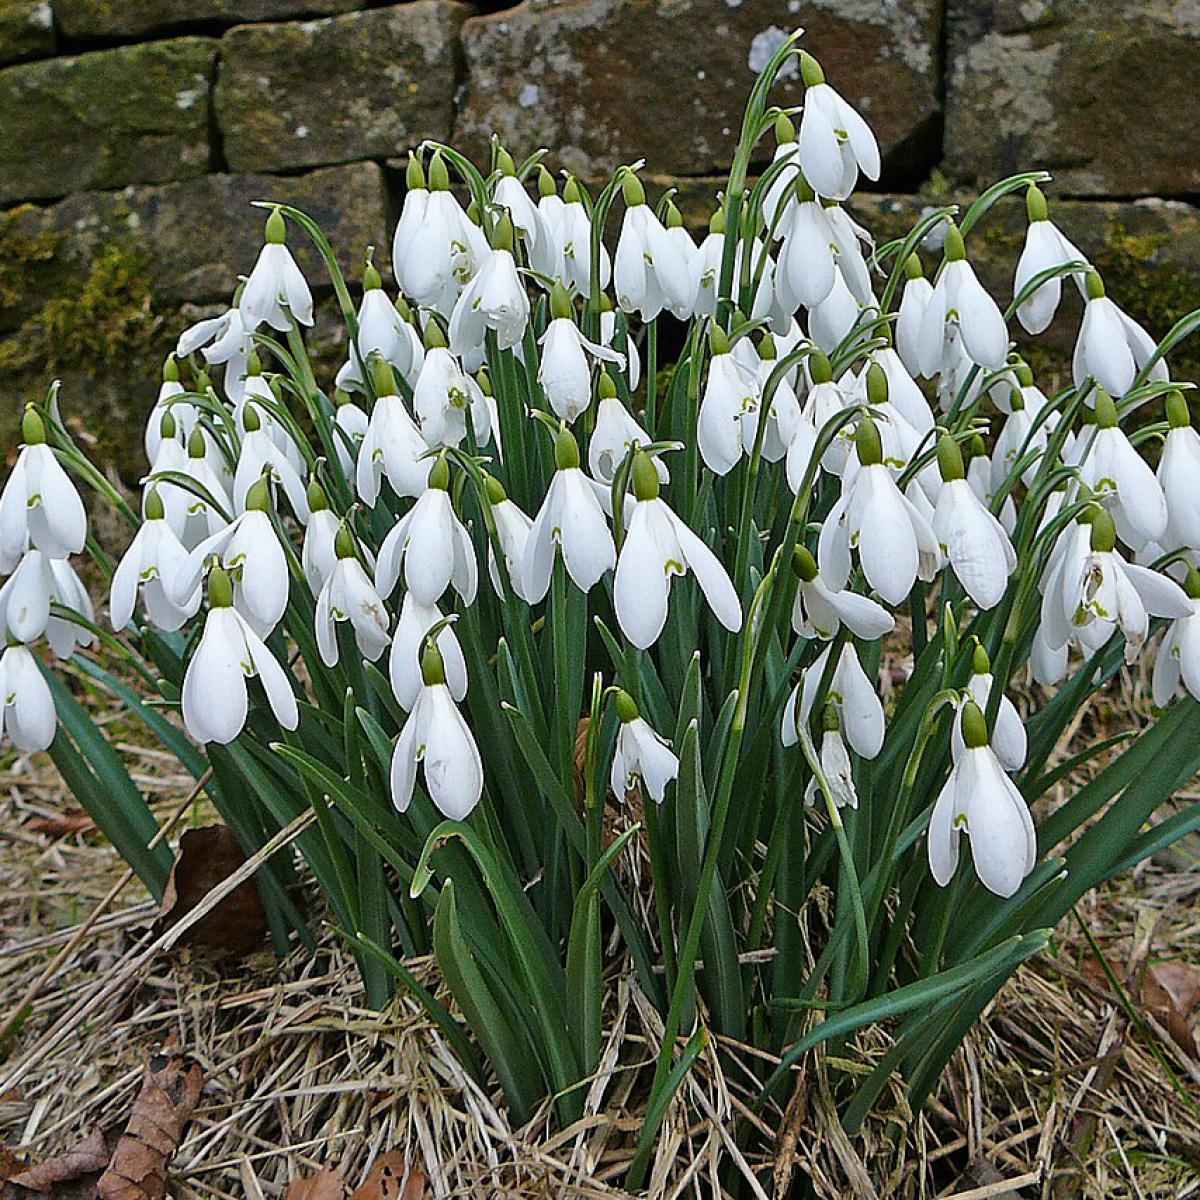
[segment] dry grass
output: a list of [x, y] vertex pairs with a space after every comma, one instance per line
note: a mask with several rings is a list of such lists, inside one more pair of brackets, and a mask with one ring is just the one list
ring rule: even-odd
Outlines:
[[[201, 1062], [209, 1081], [174, 1168], [179, 1197], [282, 1197], [291, 1179], [335, 1165], [354, 1183], [381, 1150], [396, 1149], [424, 1166], [433, 1196], [616, 1197], [640, 1127], [644, 1064], [657, 1044], [659, 1018], [627, 975], [612, 979], [608, 1043], [581, 1122], [555, 1132], [545, 1115], [515, 1130], [494, 1097], [475, 1086], [413, 1003], [401, 997], [382, 1015], [362, 1008], [353, 962], [329, 930], [316, 957], [301, 952], [281, 964], [264, 953], [223, 972], [185, 952], [151, 954], [153, 907], [133, 884], [114, 892], [124, 867], [94, 833], [52, 840], [24, 828], [31, 818], [66, 805], [50, 765], [17, 758], [0, 777], [0, 1022], [11, 1014], [59, 954], [64, 958], [7, 1044], [0, 1074], [0, 1125], [5, 1140], [32, 1161], [63, 1148], [94, 1128], [117, 1129], [129, 1113], [146, 1056], [165, 1048], [182, 1050]], [[729, 1131], [748, 1111], [751, 1048], [727, 1046], [726, 1072], [710, 1050], [696, 1065], [664, 1125], [648, 1193], [658, 1198], [721, 1196], [720, 1178], [792, 1180], [798, 1194], [826, 1197], [1166, 1197], [1200, 1196], [1200, 1069], [1159, 1029], [1129, 1024], [1120, 998], [1088, 964], [1091, 950], [1074, 922], [1003, 991], [955, 1059], [925, 1115], [911, 1116], [897, 1087], [853, 1142], [830, 1116], [830, 1071], [868, 1069], [889, 1047], [885, 1031], [868, 1031], [855, 1041], [853, 1062], [831, 1063], [810, 1055], [788, 1111], [765, 1113], [760, 1144], [771, 1148], [746, 1161]], [[1130, 954], [1200, 960], [1200, 860], [1193, 842], [1086, 901], [1079, 913], [1120, 976]], [[127, 745], [136, 778], [166, 814], [205, 819], [182, 805], [191, 780], [170, 774], [171, 759]], [[1127, 680], [1105, 700], [1127, 720], [1140, 709], [1141, 681]], [[1102, 708], [1079, 714], [1077, 746], [1098, 737], [1112, 716]], [[413, 968], [435, 986], [430, 962]]]

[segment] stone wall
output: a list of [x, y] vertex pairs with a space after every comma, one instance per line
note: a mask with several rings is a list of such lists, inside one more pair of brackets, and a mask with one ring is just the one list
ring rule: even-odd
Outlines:
[[[425, 137], [450, 139], [481, 157], [494, 130], [518, 156], [549, 145], [552, 164], [590, 178], [642, 156], [651, 173], [683, 180], [695, 219], [703, 220], [736, 136], [745, 92], [784, 31], [800, 24], [834, 84], [869, 116], [885, 154], [880, 194], [860, 201], [875, 222], [899, 224], [925, 204], [1033, 165], [1054, 171], [1063, 222], [1088, 253], [1120, 269], [1110, 280], [1115, 296], [1158, 332], [1200, 297], [1200, 5], [1190, 0], [530, 0], [504, 9], [445, 0], [374, 4], [361, 0], [0, 0], [0, 434], [8, 445], [21, 402], [61, 376], [65, 408], [131, 474], [139, 469], [130, 435], [155, 392], [156, 366], [183, 321], [226, 299], [260, 243], [262, 217], [248, 204], [266, 197], [310, 210], [349, 257], [371, 242], [385, 251], [402, 192], [402, 151]], [[991, 234], [1010, 265], [1020, 233], [1016, 202]], [[794, 76], [777, 90], [783, 104], [800, 99]]]

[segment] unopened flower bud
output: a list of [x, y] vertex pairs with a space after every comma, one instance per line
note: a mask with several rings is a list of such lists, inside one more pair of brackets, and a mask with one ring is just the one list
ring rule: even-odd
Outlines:
[[961, 728], [964, 742], [968, 749], [980, 748], [989, 745], [989, 740], [987, 726], [983, 713], [973, 699], [967, 699], [962, 707]]
[[811, 552], [805, 546], [796, 546], [793, 552], [792, 568], [797, 577], [803, 582], [811, 582], [818, 577], [818, 566]]

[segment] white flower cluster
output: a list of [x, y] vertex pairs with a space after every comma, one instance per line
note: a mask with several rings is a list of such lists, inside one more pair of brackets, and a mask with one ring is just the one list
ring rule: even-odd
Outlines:
[[[1006, 315], [977, 279], [966, 252], [969, 233], [944, 215], [943, 261], [930, 283], [912, 244], [887, 275], [869, 234], [843, 207], [860, 176], [879, 178], [880, 152], [867, 125], [802, 54], [805, 99], [798, 127], [780, 114], [775, 159], [758, 207], [723, 202], [699, 246], [669, 199], [655, 212], [633, 169], [622, 170], [609, 189], [626, 204], [614, 255], [604, 248], [598, 207], [573, 178], [563, 189], [538, 165], [536, 202], [505, 152], [467, 210], [455, 195], [443, 151], [413, 158], [391, 253], [396, 295], [370, 264], [334, 396], [315, 439], [290, 412], [294, 381], [264, 369], [257, 334], [278, 330], [295, 348], [313, 317], [313, 295], [285, 242], [285, 216], [271, 213], [262, 252], [227, 313], [183, 333], [145, 429], [150, 467], [137, 534], [112, 574], [109, 617], [118, 633], [136, 620], [191, 637], [180, 708], [187, 731], [200, 742], [229, 743], [248, 722], [247, 678], [257, 676], [277, 725], [294, 730], [300, 717], [284, 617], [304, 587], [320, 661], [332, 668], [350, 648], [372, 663], [388, 652], [388, 679], [406, 719], [395, 745], [390, 784], [397, 809], [408, 808], [418, 779], [442, 813], [462, 819], [480, 802], [488, 771], [461, 708], [470, 682], [454, 619], [475, 604], [481, 570], [504, 603], [542, 604], [559, 562], [581, 593], [603, 586], [631, 654], [648, 650], [664, 634], [678, 578], [691, 573], [719, 628], [742, 632], [755, 574], [734, 562], [764, 530], [714, 530], [694, 494], [778, 472], [792, 494], [823, 497], [819, 529], [802, 530], [790, 563], [791, 624], [797, 638], [828, 643], [803, 672], [782, 712], [781, 740], [791, 748], [814, 720], [821, 735], [812, 770], [838, 805], [857, 805], [852, 756], [873, 759], [884, 744], [887, 718], [863, 647], [894, 632], [893, 610], [932, 581], [985, 612], [1003, 603], [1036, 564], [1041, 613], [1030, 656], [1039, 683], [1060, 682], [1073, 649], [1089, 656], [1119, 632], [1131, 663], [1147, 643], [1153, 617], [1170, 620], [1153, 667], [1154, 700], [1165, 705], [1181, 687], [1200, 697], [1200, 441], [1151, 337], [1107, 296], [1100, 277], [1052, 222], [1038, 186], [1027, 184], [1028, 237], [1014, 276], [1014, 316], [1030, 335], [1046, 330], [1059, 307], [1063, 277], [1076, 283], [1084, 305], [1067, 404], [1047, 398], [1012, 347]], [[85, 510], [31, 406], [20, 455], [0, 498], [1, 719], [18, 747], [40, 751], [54, 738], [54, 702], [29, 646], [43, 637], [59, 658], [93, 644], [93, 609], [69, 559], [85, 550]], [[1024, 726], [1007, 697], [985, 722], [993, 680], [981, 650], [953, 726], [953, 769], [930, 818], [927, 853], [936, 880], [950, 880], [966, 832], [981, 881], [1010, 896], [1033, 867], [1036, 846], [1028, 807], [1009, 776], [1025, 764]], [[694, 406], [684, 442], [666, 440], [663, 413], [631, 402], [641, 383], [658, 390], [651, 340], [661, 314], [685, 323]], [[640, 780], [658, 802], [680, 764], [623, 692], [611, 785], [620, 794]], [[1167, 422], [1156, 471], [1139, 452], [1152, 441], [1121, 429], [1149, 399], [1167, 394]], [[181, 362], [223, 370], [185, 391]], [[529, 492], [532, 462], [544, 463], [545, 491]], [[1020, 505], [1037, 503], [1038, 519], [1018, 526]]]

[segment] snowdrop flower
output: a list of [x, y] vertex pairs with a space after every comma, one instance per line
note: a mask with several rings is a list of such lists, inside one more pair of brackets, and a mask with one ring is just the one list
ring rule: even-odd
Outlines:
[[739, 363], [731, 350], [728, 335], [716, 324], [710, 326], [710, 343], [712, 350], [707, 381], [699, 408], [697, 435], [700, 452], [704, 462], [716, 475], [727, 475], [740, 459], [744, 446], [741, 426], [743, 418], [747, 413], [758, 408], [761, 398], [760, 385], [756, 374]]
[[852, 331], [858, 319], [860, 306], [845, 282], [840, 272], [835, 272], [833, 286], [825, 298], [810, 309], [808, 327], [811, 340], [827, 354], [832, 354]]
[[895, 629], [895, 619], [877, 602], [847, 590], [831, 590], [822, 579], [815, 560], [806, 547], [800, 546], [794, 551], [793, 568], [798, 580], [797, 589], [792, 609], [792, 627], [799, 636], [808, 639], [817, 638], [829, 640], [836, 636], [843, 624], [856, 636], [872, 642]]
[[872, 132], [864, 120], [825, 80], [824, 73], [816, 59], [806, 52], [800, 51], [801, 75], [806, 89], [799, 133], [799, 163], [808, 181], [820, 195], [842, 201], [852, 193], [860, 171], [873, 181], [878, 180], [881, 166], [878, 145]]
[[390, 777], [393, 803], [399, 812], [408, 810], [415, 785], [418, 765], [422, 766], [426, 792], [438, 810], [447, 818], [464, 820], [482, 798], [483, 768], [478, 748], [468, 726], [458, 710], [447, 682], [446, 668], [437, 646], [427, 641], [421, 659], [422, 685], [409, 717], [400, 733], [393, 754]]
[[[786, 470], [789, 485], [793, 492], [798, 492], [813, 453], [820, 430], [851, 403], [839, 383], [834, 381], [828, 357], [818, 348], [813, 348], [805, 362], [810, 384], [798, 424], [788, 451]], [[853, 442], [853, 433], [847, 426], [843, 426], [834, 437], [822, 456], [821, 464], [828, 473], [840, 475], [844, 472]]]
[[1006, 774], [990, 744], [982, 711], [972, 699], [964, 704], [960, 718], [964, 747], [935, 803], [926, 840], [931, 872], [939, 886], [947, 886], [957, 871], [960, 833], [967, 833], [977, 876], [987, 889], [1002, 897], [1012, 896], [1036, 864], [1036, 834], [1025, 800]]
[[377, 590], [385, 597], [392, 593], [403, 569], [406, 584], [420, 604], [434, 606], [452, 583], [465, 605], [473, 603], [477, 585], [477, 571], [474, 548], [470, 536], [454, 512], [449, 493], [450, 473], [445, 457], [439, 457], [430, 471], [428, 486], [408, 513], [398, 521], [380, 546], [375, 577]]
[[[593, 478], [608, 486], [612, 485], [614, 479], [632, 444], [649, 445], [653, 439], [627, 409], [617, 396], [615, 385], [607, 373], [602, 370], [598, 385], [599, 400], [595, 427], [588, 448], [590, 474]], [[669, 482], [669, 471], [660, 458], [656, 457], [653, 462], [661, 483]]]
[[397, 701], [406, 712], [413, 710], [422, 688], [421, 658], [427, 638], [435, 626], [441, 626], [435, 640], [443, 661], [448, 687], [454, 700], [461, 703], [467, 693], [468, 681], [465, 659], [451, 621], [445, 620], [438, 606], [421, 605], [411, 592], [405, 594], [389, 657], [389, 675], [393, 693]]
[[665, 624], [672, 577], [692, 571], [713, 613], [725, 628], [734, 633], [741, 628], [742, 614], [737, 592], [715, 553], [661, 500], [659, 479], [649, 456], [640, 450], [634, 456], [631, 475], [635, 497], [624, 540], [616, 566], [613, 595], [618, 622], [633, 646], [645, 650], [658, 639]]
[[971, 362], [989, 370], [999, 370], [1005, 363], [1008, 346], [1008, 337], [1003, 316], [998, 307], [979, 282], [966, 256], [962, 235], [952, 222], [946, 234], [944, 265], [927, 303], [919, 334], [920, 364], [922, 373], [930, 378], [941, 369], [946, 352], [946, 341], [952, 329], [961, 336], [963, 350]]
[[346, 390], [336, 389], [334, 395], [335, 405], [333, 437], [338, 464], [343, 475], [349, 479], [353, 478], [356, 459], [369, 427], [369, 418], [366, 412], [356, 404]]
[[385, 360], [409, 382], [415, 379], [423, 361], [424, 349], [420, 336], [406, 317], [407, 306], [402, 299], [394, 305], [383, 288], [382, 279], [374, 264], [368, 263], [363, 275], [363, 297], [357, 316], [358, 336], [349, 356], [350, 377], [357, 376], [360, 383], [362, 369], [377, 355]]
[[22, 423], [23, 446], [0, 495], [0, 572], [11, 571], [30, 544], [51, 558], [62, 558], [83, 551], [87, 527], [85, 510], [77, 491], [46, 440], [43, 422], [32, 407], [27, 407]]
[[170, 403], [174, 397], [184, 394], [185, 390], [181, 382], [178, 361], [169, 354], [164, 363], [160, 388], [145, 427], [144, 446], [147, 460], [153, 462], [157, 456], [162, 437], [163, 417], [169, 412], [172, 416], [174, 425], [185, 439], [195, 425], [197, 417], [195, 407], [188, 402]]
[[[885, 732], [883, 707], [875, 689], [862, 667], [853, 644], [842, 645], [832, 673], [825, 702], [836, 710], [840, 723], [840, 728], [851, 748], [863, 758], [874, 759], [881, 750]], [[793, 746], [799, 741], [798, 722], [808, 722], [826, 673], [831, 647], [826, 647], [812, 665], [803, 672], [801, 679], [790, 695], [783, 713], [781, 736], [784, 746]]]
[[165, 518], [165, 509], [156, 487], [150, 486], [144, 502], [144, 520], [113, 574], [110, 593], [110, 619], [114, 631], [121, 632], [131, 621], [139, 590], [149, 619], [154, 626], [168, 633], [177, 630], [198, 610], [200, 599], [199, 589], [183, 607], [175, 604], [167, 593], [167, 581], [173, 581], [189, 553]]
[[235, 510], [239, 512], [245, 509], [250, 491], [260, 479], [266, 478], [281, 485], [296, 516], [302, 522], [307, 521], [309, 513], [305, 493], [305, 485], [293, 463], [263, 426], [261, 415], [256, 405], [247, 401], [241, 414], [244, 433], [234, 476], [232, 496]]
[[410, 150], [406, 171], [406, 189], [399, 219], [393, 235], [391, 260], [396, 278], [402, 290], [415, 295], [408, 286], [405, 276], [405, 266], [409, 261], [412, 248], [421, 231], [425, 212], [430, 196], [420, 159]]
[[[200, 350], [209, 366], [224, 366], [223, 386], [225, 394], [231, 403], [238, 403], [242, 398], [249, 357], [253, 349], [253, 342], [243, 320], [240, 304], [243, 291], [240, 287], [231, 307], [220, 316], [199, 321], [181, 334], [174, 355], [181, 360]], [[154, 454], [147, 455], [153, 462]]]
[[835, 236], [824, 208], [802, 175], [798, 181], [792, 205], [782, 225], [783, 241], [779, 251], [775, 275], [776, 286], [785, 307], [792, 309], [800, 305], [813, 309], [827, 299], [838, 277], [834, 248]]
[[[562, 265], [562, 282], [581, 295], [591, 295], [591, 243], [592, 225], [583, 204], [581, 186], [572, 175], [567, 181], [561, 200], [542, 191], [539, 207], [555, 241]], [[602, 291], [608, 287], [612, 273], [612, 259], [607, 249], [601, 241], [599, 259], [599, 286]]]
[[1152, 679], [1152, 695], [1155, 706], [1166, 707], [1179, 691], [1181, 683], [1188, 693], [1200, 700], [1200, 572], [1193, 566], [1188, 569], [1184, 590], [1191, 606], [1191, 613], [1173, 620], [1164, 636], [1156, 657]]
[[331, 668], [340, 660], [336, 627], [338, 623], [348, 622], [353, 630], [358, 650], [368, 661], [378, 660], [389, 641], [389, 619], [383, 599], [372, 584], [362, 564], [356, 556], [354, 541], [348, 529], [342, 526], [334, 539], [335, 565], [323, 584], [316, 603], [314, 620], [316, 637], [322, 661]]
[[799, 151], [794, 124], [787, 113], [780, 113], [775, 122], [774, 132], [777, 143], [772, 165], [781, 161], [785, 164], [764, 196], [762, 208], [764, 221], [768, 230], [773, 226], [780, 227], [794, 211], [796, 202], [795, 192], [801, 178]]
[[882, 347], [874, 352], [867, 370], [868, 380], [872, 371], [879, 371], [887, 382], [883, 394], [909, 426], [919, 435], [924, 435], [934, 428], [934, 419], [927, 399], [907, 369], [900, 355], [890, 347]]
[[281, 213], [275, 209], [267, 219], [264, 245], [242, 293], [240, 308], [243, 325], [249, 333], [265, 322], [278, 331], [285, 332], [292, 328], [294, 321], [310, 327], [313, 323], [313, 299], [307, 283], [286, 245], [286, 225]]
[[[850, 807], [857, 810], [858, 800], [850, 758], [840, 731], [840, 722], [835, 705], [825, 704], [822, 715], [822, 738], [818, 753], [818, 763], [836, 808]], [[804, 798], [807, 806], [812, 808], [821, 789], [815, 774], [812, 774], [806, 787]]]
[[[501, 147], [498, 152], [497, 164], [502, 176], [497, 180], [492, 198], [495, 204], [507, 211], [515, 230], [523, 240], [530, 267], [538, 274], [552, 280], [560, 274], [561, 268], [558, 248], [540, 208], [533, 203], [516, 173], [515, 164], [509, 152]], [[548, 179], [553, 191], [553, 178], [542, 168], [539, 178], [539, 192], [542, 178]]]
[[833, 591], [843, 590], [849, 578], [852, 549], [856, 548], [867, 583], [889, 604], [897, 605], [907, 597], [917, 577], [931, 581], [940, 562], [939, 544], [926, 518], [898, 488], [888, 467], [883, 462], [879, 430], [871, 419], [860, 421], [855, 443], [860, 469], [855, 472], [824, 520], [818, 543], [818, 559], [822, 574]]
[[610, 349], [587, 340], [574, 322], [571, 301], [563, 285], [558, 282], [551, 293], [551, 319], [540, 341], [543, 347], [538, 373], [538, 380], [554, 412], [562, 420], [572, 424], [589, 405], [591, 397], [590, 369], [587, 356], [617, 365], [618, 369], [624, 370], [624, 358]]
[[626, 312], [638, 312], [646, 322], [655, 319], [664, 307], [677, 314], [690, 312], [693, 300], [692, 277], [687, 249], [679, 239], [668, 236], [668, 231], [645, 201], [644, 188], [635, 175], [627, 173], [622, 184], [626, 207], [615, 256], [613, 275], [618, 305]]
[[[1035, 414], [1026, 407], [1024, 389], [1013, 388], [1010, 393], [1009, 412], [997, 438], [991, 458], [990, 489], [993, 493], [1002, 487], [1019, 461], [1034, 451], [1039, 457], [1045, 453], [1052, 424], [1048, 419], [1035, 425]], [[1039, 468], [1038, 458], [1034, 458], [1023, 470], [1021, 478], [1027, 487], [1031, 486]]]
[[258, 676], [275, 719], [284, 729], [295, 730], [299, 721], [298, 707], [286, 673], [245, 618], [233, 606], [233, 586], [226, 572], [217, 567], [209, 576], [209, 610], [201, 640], [187, 667], [182, 688], [182, 715], [187, 732], [200, 743], [229, 744], [243, 731], [248, 713], [247, 677]]
[[1162, 540], [1169, 550], [1179, 548], [1200, 549], [1200, 499], [1197, 494], [1197, 487], [1200, 482], [1200, 437], [1191, 426], [1188, 404], [1182, 393], [1174, 392], [1168, 396], [1166, 406], [1170, 428], [1165, 439], [1157, 473], [1157, 477], [1168, 510], [1168, 524]]
[[[625, 336], [623, 355], [627, 362], [627, 381], [630, 392], [636, 391], [641, 379], [641, 360], [636, 344], [631, 337]], [[611, 307], [612, 301], [606, 296], [602, 296], [602, 304], [609, 306], [601, 312], [600, 321], [601, 343], [612, 349], [616, 335], [616, 311]]]
[[521, 341], [529, 320], [530, 310], [528, 296], [518, 274], [512, 251], [514, 236], [512, 223], [506, 212], [493, 231], [493, 247], [485, 257], [478, 271], [463, 289], [453, 309], [449, 325], [450, 346], [456, 354], [463, 355], [482, 346], [488, 330], [495, 331], [500, 350], [511, 349]]
[[1004, 596], [1010, 575], [1016, 570], [1017, 558], [1008, 536], [1000, 522], [982, 503], [966, 480], [961, 451], [952, 437], [945, 433], [938, 442], [938, 462], [943, 483], [938, 495], [932, 522], [933, 531], [960, 584], [979, 608], [988, 610], [996, 606]]
[[66, 559], [50, 559], [36, 549], [30, 548], [13, 573], [0, 590], [0, 634], [6, 633], [13, 639], [26, 643], [45, 635], [56, 658], [69, 658], [78, 646], [91, 646], [95, 639], [91, 632], [68, 617], [52, 615], [50, 605], [55, 604], [78, 613], [86, 622], [91, 622], [94, 614], [90, 598], [74, 570]]
[[[216, 533], [227, 524], [227, 513], [232, 507], [224, 482], [210, 463], [210, 445], [204, 428], [197, 426], [189, 437], [187, 450], [184, 454], [175, 439], [164, 439], [147, 481], [156, 485], [164, 507], [164, 519], [186, 549], [190, 550], [206, 538]], [[163, 473], [177, 471], [191, 479], [199, 491], [189, 490], [171, 480], [162, 477]]]
[[605, 572], [616, 565], [615, 545], [602, 508], [591, 483], [580, 469], [578, 444], [569, 430], [563, 428], [555, 439], [556, 470], [542, 505], [529, 532], [522, 567], [524, 596], [531, 603], [539, 602], [549, 589], [555, 558], [555, 547], [560, 548], [567, 573], [581, 591], [589, 591]]
[[920, 261], [915, 253], [910, 255], [905, 265], [905, 280], [896, 325], [896, 346], [900, 357], [908, 373], [913, 376], [921, 374], [920, 332], [934, 287], [924, 276]]
[[382, 479], [385, 475], [397, 495], [417, 497], [426, 489], [431, 463], [426, 457], [430, 447], [396, 391], [396, 383], [390, 365], [377, 359], [373, 365], [377, 398], [371, 412], [367, 430], [359, 449], [356, 467], [356, 484], [359, 497], [367, 506], [373, 508], [378, 497]]
[[446, 346], [445, 339], [436, 321], [430, 321], [426, 329], [426, 355], [413, 391], [413, 409], [419, 423], [422, 439], [430, 446], [458, 446], [466, 436], [468, 411], [478, 440], [483, 441], [490, 422], [482, 393], [473, 392], [469, 379], [458, 361]]
[[[1044, 195], [1036, 185], [1031, 185], [1026, 192], [1026, 204], [1029, 223], [1024, 248], [1017, 264], [1013, 289], [1014, 300], [1037, 275], [1053, 268], [1063, 267], [1073, 262], [1087, 263], [1086, 258], [1058, 229], [1048, 218], [1048, 208]], [[1055, 277], [1041, 284], [1017, 309], [1018, 320], [1030, 335], [1042, 334], [1054, 318], [1061, 296], [1062, 277]], [[1079, 271], [1076, 275], [1077, 283], [1081, 282]]]
[[[763, 336], [758, 349], [757, 381], [766, 411], [766, 429], [763, 436], [761, 451], [762, 457], [769, 462], [776, 462], [785, 456], [802, 419], [800, 404], [786, 375], [778, 379], [768, 407], [765, 403], [767, 384], [777, 365], [777, 350], [773, 336], [768, 333]], [[744, 450], [748, 456], [753, 453], [758, 434], [759, 408], [750, 408], [744, 413], [740, 423]]]
[[[1104, 284], [1098, 272], [1091, 270], [1086, 277], [1086, 300], [1083, 317], [1073, 357], [1073, 378], [1077, 387], [1089, 376], [1112, 396], [1122, 396], [1131, 387], [1138, 372], [1146, 366], [1156, 349], [1154, 341], [1146, 331], [1107, 297]], [[1149, 379], [1166, 381], [1168, 374], [1165, 361], [1159, 358], [1150, 370]]]
[[193, 605], [206, 569], [213, 558], [231, 581], [232, 603], [259, 637], [267, 637], [279, 622], [287, 606], [289, 587], [289, 574], [286, 556], [267, 511], [271, 502], [265, 481], [261, 480], [250, 489], [245, 510], [229, 524], [201, 542], [192, 549], [166, 585], [168, 599], [179, 609]]
[[[991, 745], [1003, 769], [1010, 773], [1022, 770], [1027, 756], [1027, 737], [1024, 724], [1016, 708], [1006, 695], [1001, 695]], [[966, 700], [972, 701], [982, 712], [986, 712], [994, 680], [991, 673], [990, 660], [983, 646], [977, 643], [973, 655], [972, 675], [968, 681], [964, 703], [960, 704], [952, 732], [952, 754], [955, 761], [960, 758], [965, 748], [962, 726]]]
[[622, 802], [640, 780], [655, 802], [661, 804], [664, 799], [666, 784], [678, 778], [679, 760], [667, 744], [640, 715], [635, 702], [624, 690], [617, 690], [615, 704], [620, 723], [610, 775], [610, 786], [614, 795]]
[[[501, 483], [489, 474], [485, 479], [488, 501], [509, 582], [513, 591], [520, 599], [530, 602], [525, 593], [523, 567], [526, 544], [533, 522], [507, 495]], [[494, 549], [488, 544], [488, 570], [492, 585], [497, 595], [503, 598], [504, 590]]]
[[312, 480], [309, 485], [307, 493], [310, 515], [304, 534], [301, 557], [302, 571], [314, 598], [318, 597], [338, 561], [335, 545], [336, 539], [341, 527], [341, 521], [330, 508], [326, 493], [317, 480]]
[[1125, 544], [1136, 550], [1147, 542], [1160, 542], [1165, 535], [1168, 519], [1167, 503], [1161, 486], [1149, 464], [1140, 456], [1119, 426], [1117, 409], [1111, 397], [1101, 388], [1095, 393], [1095, 412], [1096, 426], [1089, 451], [1080, 465], [1081, 478], [1113, 514], [1119, 538]]
[[31, 651], [25, 645], [10, 645], [0, 655], [0, 738], [6, 733], [18, 749], [30, 754], [46, 750], [54, 740], [57, 727], [56, 711], [50, 688]]
[[[997, 492], [1007, 478], [999, 476], [991, 458], [987, 455], [982, 437], [977, 433], [962, 448], [967, 457], [966, 470], [967, 483], [985, 509], [989, 511], [993, 509]], [[1016, 526], [1016, 507], [1011, 491], [1004, 496], [998, 518], [1005, 532], [1011, 536]], [[922, 479], [926, 478], [923, 471]]]

